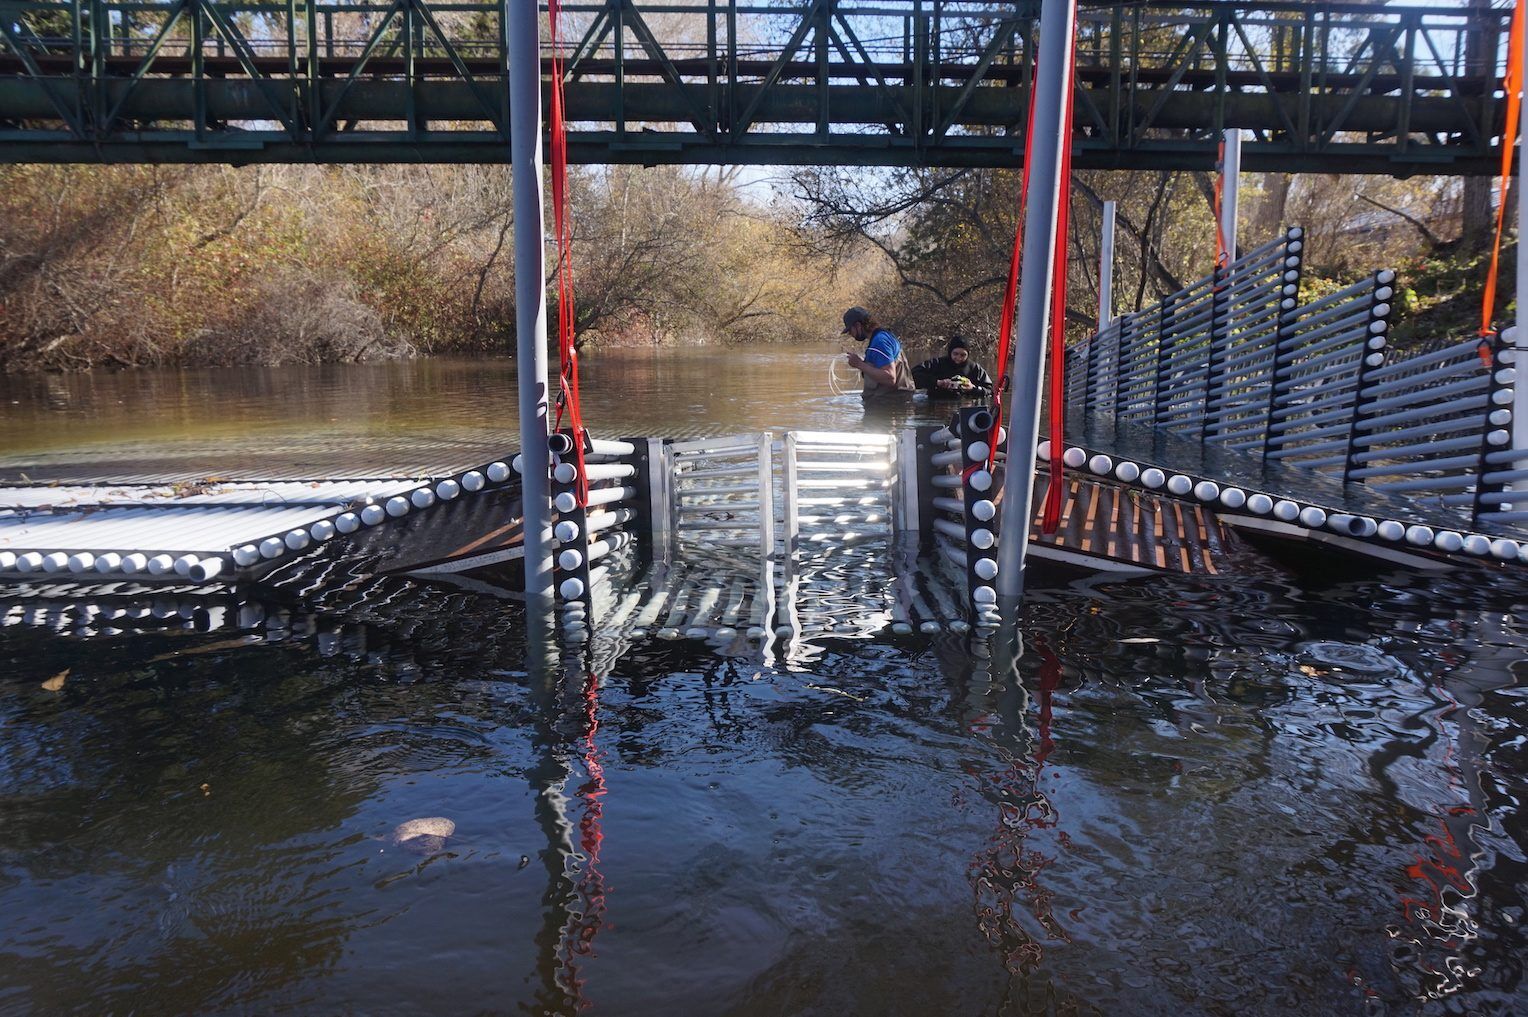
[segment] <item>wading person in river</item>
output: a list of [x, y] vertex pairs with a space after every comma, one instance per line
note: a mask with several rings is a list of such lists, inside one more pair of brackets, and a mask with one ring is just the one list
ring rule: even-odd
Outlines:
[[893, 333], [879, 325], [864, 308], [855, 306], [844, 312], [842, 318], [844, 326], [842, 334], [851, 336], [857, 341], [867, 343], [864, 355], [850, 350], [846, 355], [847, 364], [859, 371], [864, 380], [862, 397], [867, 403], [892, 397], [910, 395], [916, 388], [912, 374], [902, 350], [900, 342]]
[[993, 388], [992, 380], [984, 368], [971, 359], [967, 340], [957, 333], [949, 339], [945, 355], [929, 359], [911, 369], [918, 388], [926, 391], [931, 398], [989, 398]]

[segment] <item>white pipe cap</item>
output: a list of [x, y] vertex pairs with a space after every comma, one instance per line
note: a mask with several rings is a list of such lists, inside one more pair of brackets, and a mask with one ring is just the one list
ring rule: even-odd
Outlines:
[[1188, 477], [1184, 475], [1174, 475], [1167, 482], [1167, 487], [1170, 493], [1180, 496], [1187, 495], [1193, 488], [1193, 481]]
[[1122, 481], [1129, 483], [1135, 481], [1141, 477], [1141, 469], [1137, 463], [1126, 461], [1117, 465], [1115, 469], [1115, 476]]
[[1140, 478], [1143, 485], [1150, 489], [1157, 489], [1162, 487], [1166, 483], [1167, 479], [1163, 471], [1153, 466], [1142, 471]]
[[336, 534], [336, 527], [333, 522], [326, 520], [320, 520], [309, 527], [309, 533], [313, 540], [321, 542], [331, 539]]
[[405, 515], [410, 509], [410, 500], [400, 495], [390, 498], [386, 503], [385, 510], [387, 514], [396, 518]]
[[488, 465], [485, 471], [488, 479], [495, 483], [499, 483], [509, 478], [510, 473], [510, 467], [502, 461], [497, 461]]
[[1322, 527], [1326, 522], [1327, 514], [1323, 509], [1313, 506], [1307, 506], [1299, 512], [1299, 520], [1302, 525], [1312, 529]]
[[971, 531], [970, 538], [971, 545], [984, 550], [993, 547], [995, 543], [995, 537], [991, 530], [983, 528], [979, 528]]
[[360, 521], [367, 526], [373, 526], [382, 522], [388, 514], [382, 505], [371, 504], [364, 507], [360, 514]]
[[485, 485], [485, 479], [482, 473], [474, 470], [463, 474], [461, 481], [461, 485], [463, 489], [469, 492], [476, 492], [482, 489]]
[[981, 492], [985, 492], [991, 488], [993, 480], [991, 473], [984, 469], [973, 471], [969, 478], [969, 484], [972, 489]]
[[409, 499], [413, 506], [420, 509], [428, 508], [434, 504], [436, 500], [435, 494], [428, 488], [419, 488], [410, 493]]
[[1273, 506], [1273, 515], [1281, 521], [1292, 522], [1300, 517], [1300, 507], [1296, 503], [1286, 500], [1280, 500]]
[[1256, 493], [1247, 498], [1246, 506], [1250, 511], [1262, 515], [1267, 514], [1273, 510], [1273, 499], [1264, 493]]
[[974, 502], [971, 507], [971, 515], [980, 522], [990, 522], [996, 515], [995, 503], [990, 500], [983, 499]]
[[285, 535], [284, 541], [287, 547], [294, 551], [302, 550], [311, 544], [311, 539], [306, 530], [294, 529]]
[[1073, 468], [1080, 468], [1087, 461], [1087, 453], [1082, 448], [1072, 447], [1065, 450], [1063, 457], [1063, 461], [1066, 466]]
[[452, 479], [448, 478], [441, 481], [436, 485], [435, 492], [438, 497], [443, 500], [451, 500], [455, 498], [460, 494], [461, 488], [458, 482]]

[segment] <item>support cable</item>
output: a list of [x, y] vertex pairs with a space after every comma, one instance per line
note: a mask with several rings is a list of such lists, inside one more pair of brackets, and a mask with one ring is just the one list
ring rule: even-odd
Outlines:
[[579, 384], [578, 359], [575, 341], [575, 309], [572, 274], [569, 212], [567, 130], [565, 112], [563, 63], [559, 47], [559, 21], [561, 0], [548, 0], [551, 58], [550, 119], [551, 174], [555, 238], [558, 255], [557, 278], [557, 306], [560, 370], [555, 429], [561, 429], [565, 410], [573, 433], [573, 454], [577, 469], [575, 495], [580, 506], [587, 506], [589, 488], [585, 460], [587, 436], [582, 417]]

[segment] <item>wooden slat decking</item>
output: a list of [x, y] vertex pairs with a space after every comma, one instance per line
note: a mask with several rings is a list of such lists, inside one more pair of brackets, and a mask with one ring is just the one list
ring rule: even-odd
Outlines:
[[[1065, 478], [1066, 492], [1057, 532], [1045, 535], [1039, 528], [1049, 477], [1042, 471], [1036, 478], [1033, 494], [1035, 511], [1030, 530], [1031, 549], [1041, 558], [1083, 556], [1101, 565], [1192, 575], [1218, 575], [1228, 570], [1237, 545], [1235, 536], [1211, 511], [1199, 505], [1069, 472]], [[1060, 554], [1046, 555], [1052, 549]]]

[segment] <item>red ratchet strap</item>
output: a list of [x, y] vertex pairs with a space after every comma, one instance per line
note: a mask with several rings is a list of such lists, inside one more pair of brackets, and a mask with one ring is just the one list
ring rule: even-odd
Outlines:
[[[1503, 129], [1501, 145], [1500, 195], [1494, 244], [1484, 291], [1480, 335], [1484, 337], [1493, 335], [1492, 322], [1495, 310], [1501, 242], [1504, 231], [1507, 193], [1511, 182], [1511, 168], [1514, 146], [1517, 140], [1522, 88], [1522, 63], [1524, 40], [1524, 6], [1522, 0], [1518, 0], [1514, 7], [1510, 31], [1506, 74], [1502, 84], [1506, 99], [1506, 119]], [[1523, 256], [1520, 246], [1519, 257]]]
[[554, 428], [561, 429], [564, 411], [568, 412], [573, 438], [573, 455], [577, 468], [576, 497], [581, 508], [587, 504], [588, 488], [585, 459], [585, 431], [582, 419], [576, 346], [567, 179], [567, 131], [564, 112], [563, 66], [559, 48], [558, 30], [561, 0], [548, 0], [551, 58], [550, 130], [551, 170], [555, 238], [558, 255], [557, 278], [557, 318], [560, 365], [560, 391]]
[[1056, 533], [1062, 508], [1064, 469], [1062, 452], [1064, 448], [1065, 376], [1064, 368], [1069, 224], [1075, 84], [1074, 75], [1077, 39], [1074, 32], [1069, 44], [1065, 80], [1067, 84], [1065, 110], [1061, 133], [1062, 155], [1057, 214], [1057, 227], [1051, 312], [1049, 364], [1050, 378], [1050, 478], [1041, 518], [1041, 533]]

